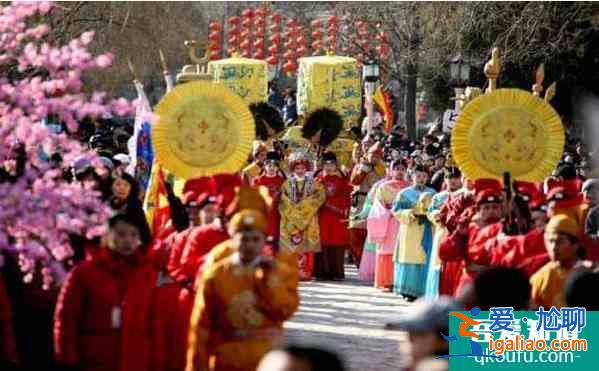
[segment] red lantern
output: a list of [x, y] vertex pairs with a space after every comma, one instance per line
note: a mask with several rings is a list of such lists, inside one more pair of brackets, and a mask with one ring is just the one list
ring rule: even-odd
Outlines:
[[221, 49], [220, 45], [216, 43], [211, 43], [208, 48], [211, 51], [220, 51]]
[[282, 18], [280, 14], [278, 13], [272, 13], [271, 15], [271, 19], [273, 23], [279, 24], [280, 23]]
[[273, 24], [275, 23], [271, 24], [270, 23], [269, 30], [272, 33], [279, 31], [280, 27], [280, 24]]
[[252, 18], [254, 14], [254, 13], [253, 9], [249, 8], [246, 9], [242, 11], [242, 16], [245, 18]]
[[333, 15], [328, 17], [328, 22], [329, 24], [333, 24], [338, 22], [338, 18], [335, 16]]
[[307, 51], [308, 51], [306, 47], [304, 46], [300, 46], [297, 50], [297, 54], [302, 56], [306, 55]]
[[209, 54], [209, 59], [212, 60], [216, 60], [220, 59], [220, 51], [214, 51]]
[[253, 58], [256, 59], [264, 59], [264, 56], [263, 51], [259, 50], [257, 51], [253, 54]]
[[315, 41], [311, 44], [312, 48], [312, 49], [316, 50], [320, 50], [322, 47], [322, 43], [319, 41]]
[[240, 22], [240, 18], [237, 16], [233, 16], [228, 19], [229, 24], [233, 26], [234, 25], [238, 25]]
[[318, 28], [321, 27], [322, 23], [320, 19], [316, 19], [311, 22], [311, 26], [314, 28]]
[[274, 44], [276, 45], [280, 45], [281, 39], [281, 35], [278, 33], [274, 33], [276, 34], [272, 34], [269, 38], [269, 41]]
[[258, 16], [264, 17], [266, 15], [267, 11], [265, 8], [261, 7], [260, 7], [255, 10], [255, 15]]
[[284, 58], [288, 60], [291, 60], [296, 58], [296, 53], [291, 50], [287, 50], [283, 55]]
[[249, 51], [251, 48], [251, 44], [250, 40], [246, 39], [247, 40], [243, 40], [240, 45], [240, 48], [245, 51]]
[[210, 31], [219, 31], [221, 30], [221, 26], [220, 23], [216, 22], [210, 22], [208, 27]]
[[247, 29], [250, 28], [251, 28], [252, 22], [253, 21], [249, 18], [245, 18], [242, 22], [242, 26]]
[[233, 47], [232, 47], [227, 50], [228, 55], [231, 56], [236, 53], [237, 53], [237, 48]]
[[291, 40], [289, 40], [284, 43], [284, 46], [286, 49], [290, 49], [294, 47], [294, 42]]
[[289, 60], [283, 65], [283, 69], [286, 73], [290, 74], [297, 70], [297, 64], [293, 61]]
[[240, 32], [239, 28], [236, 26], [231, 26], [228, 30], [228, 34], [231, 35], [238, 35]]
[[266, 59], [266, 62], [270, 65], [277, 65], [278, 63], [278, 58], [276, 56], [272, 55]]
[[263, 30], [257, 30], [254, 32], [254, 36], [257, 38], [264, 38], [265, 34]]
[[313, 39], [317, 39], [317, 40], [322, 38], [323, 33], [319, 30], [315, 30], [317, 31], [312, 32], [312, 34], [311, 34]]
[[297, 20], [293, 19], [290, 19], [287, 23], [287, 25], [285, 25], [289, 28], [292, 28], [298, 25], [298, 24]]
[[267, 49], [270, 54], [273, 55], [277, 53], [279, 48], [278, 45], [275, 45], [273, 44], [269, 46], [268, 49]]
[[243, 32], [242, 30], [241, 36], [240, 34], [241, 38], [242, 39], [246, 39], [250, 38], [251, 34], [250, 30], [244, 30]]
[[219, 32], [211, 32], [208, 37], [209, 40], [215, 42], [217, 42], [221, 40], [221, 36]]
[[302, 45], [306, 45], [307, 43], [307, 42], [306, 38], [302, 35], [298, 37], [296, 41], [298, 43], [296, 44]]
[[255, 49], [263, 49], [264, 47], [264, 39], [257, 39], [254, 43], [253, 45]]
[[246, 58], [250, 58], [251, 54], [249, 50], [243, 50], [241, 54], [242, 57]]
[[254, 22], [255, 27], [260, 28], [262, 28], [265, 24], [265, 19], [260, 17], [258, 18], [256, 18]]
[[331, 44], [335, 44], [337, 40], [336, 41], [336, 36], [330, 35], [332, 36], [329, 36], [326, 40], [329, 45]]
[[293, 31], [291, 30], [286, 30], [283, 34], [284, 38], [287, 39], [291, 39], [293, 36]]

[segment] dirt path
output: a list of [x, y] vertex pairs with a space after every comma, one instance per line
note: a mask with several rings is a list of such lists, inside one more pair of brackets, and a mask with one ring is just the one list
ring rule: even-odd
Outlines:
[[398, 348], [398, 342], [406, 342], [406, 333], [387, 331], [383, 329], [384, 324], [408, 308], [407, 303], [397, 296], [389, 293], [384, 293], [358, 280], [355, 267], [346, 266], [346, 280], [342, 282], [310, 282], [301, 284], [301, 308], [287, 325], [290, 341], [321, 346], [335, 351], [343, 357], [349, 370], [356, 371], [398, 370], [400, 363]]

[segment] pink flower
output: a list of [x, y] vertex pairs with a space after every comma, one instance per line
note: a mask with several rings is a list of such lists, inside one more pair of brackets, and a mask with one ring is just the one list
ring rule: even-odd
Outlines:
[[53, 5], [52, 3], [48, 2], [42, 2], [38, 3], [38, 8], [41, 14], [44, 15], [46, 14], [52, 9]]
[[96, 59], [96, 63], [99, 68], [106, 68], [111, 66], [114, 58], [112, 54], [109, 53], [98, 56]]
[[81, 42], [86, 46], [90, 44], [93, 41], [95, 33], [94, 31], [86, 31], [88, 32], [84, 32], [80, 37]]

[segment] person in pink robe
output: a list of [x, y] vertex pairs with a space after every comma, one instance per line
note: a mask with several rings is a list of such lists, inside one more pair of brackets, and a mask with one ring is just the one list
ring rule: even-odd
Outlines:
[[390, 163], [387, 170], [389, 180], [384, 181], [380, 186], [376, 192], [372, 209], [367, 222], [368, 233], [372, 238], [376, 245], [375, 273], [374, 286], [385, 291], [391, 291], [393, 284], [393, 273], [394, 269], [392, 259], [397, 237], [399, 233], [400, 223], [391, 213], [392, 204], [398, 192], [410, 184], [405, 179], [407, 165], [402, 161], [398, 160]]

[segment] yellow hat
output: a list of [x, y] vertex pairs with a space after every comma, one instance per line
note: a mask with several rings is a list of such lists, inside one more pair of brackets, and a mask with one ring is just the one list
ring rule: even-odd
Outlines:
[[238, 232], [250, 230], [257, 230], [266, 233], [267, 229], [267, 220], [264, 214], [256, 210], [245, 209], [235, 214], [231, 220], [229, 224], [229, 231], [231, 235]]
[[235, 192], [236, 192], [234, 199], [226, 210], [226, 215], [230, 216], [245, 209], [256, 210], [267, 216], [268, 211], [272, 205], [272, 199], [268, 194], [268, 188], [261, 186], [257, 187], [241, 186], [236, 188]]
[[562, 233], [570, 235], [574, 237], [579, 238], [581, 234], [581, 230], [579, 225], [577, 221], [573, 218], [563, 214], [559, 214], [552, 217], [549, 221], [545, 228], [545, 232], [554, 233]]

